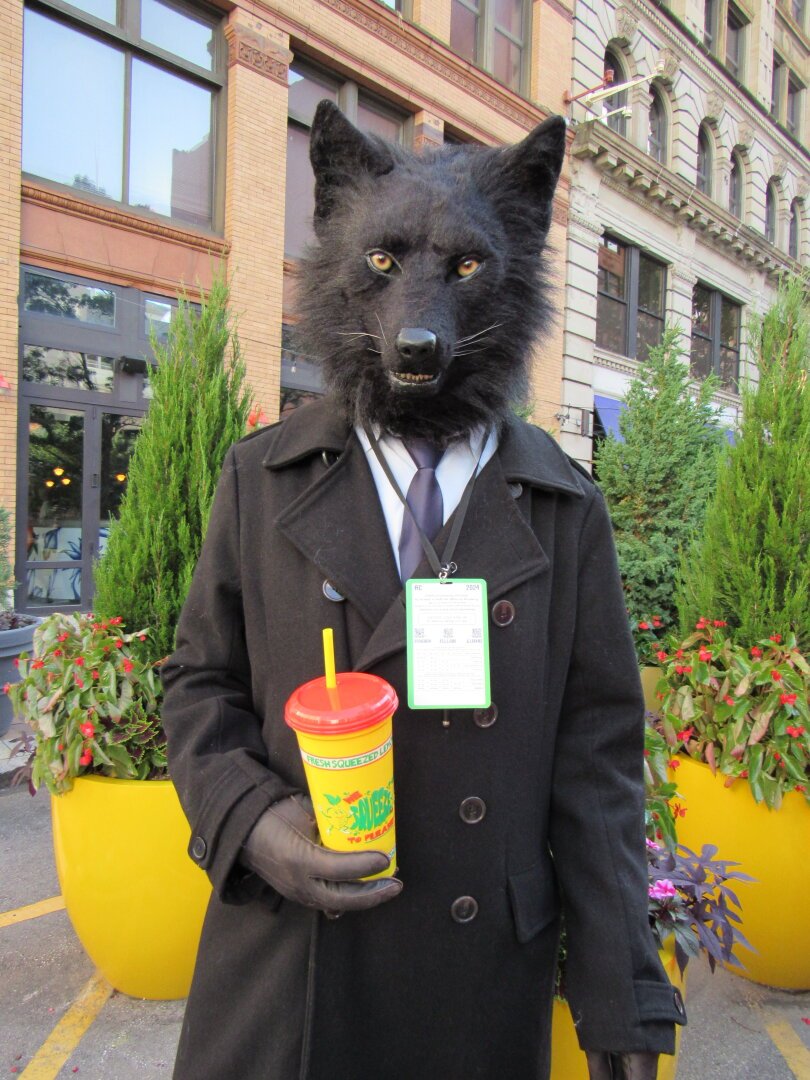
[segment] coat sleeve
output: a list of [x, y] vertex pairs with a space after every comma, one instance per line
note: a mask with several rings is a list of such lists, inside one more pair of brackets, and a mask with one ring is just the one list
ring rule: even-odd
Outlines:
[[271, 887], [238, 865], [241, 847], [258, 818], [270, 805], [297, 790], [270, 769], [259, 719], [253, 709], [250, 668], [245, 640], [240, 566], [238, 472], [234, 447], [226, 457], [211, 512], [207, 533], [178, 626], [176, 650], [161, 669], [164, 692], [162, 714], [167, 740], [170, 772], [192, 830], [189, 854], [207, 872], [216, 891], [224, 901], [243, 902]]
[[629, 627], [608, 513], [601, 493], [594, 488], [580, 536], [575, 633], [555, 750], [550, 829], [551, 848], [562, 892], [566, 933], [565, 988], [583, 1050], [622, 1052], [674, 1052], [674, 1024], [686, 1022], [680, 993], [671, 986], [658, 957], [648, 918], [648, 881], [644, 826], [644, 784], [643, 777], [644, 709], [636, 656]]

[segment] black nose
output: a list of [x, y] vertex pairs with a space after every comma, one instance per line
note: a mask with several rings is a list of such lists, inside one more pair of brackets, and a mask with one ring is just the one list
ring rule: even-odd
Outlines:
[[428, 361], [434, 356], [437, 348], [437, 338], [433, 332], [419, 328], [403, 328], [396, 337], [396, 348], [399, 354], [403, 359], [416, 363]]

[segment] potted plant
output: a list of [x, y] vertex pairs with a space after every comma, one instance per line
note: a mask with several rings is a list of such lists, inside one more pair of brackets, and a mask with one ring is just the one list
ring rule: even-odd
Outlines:
[[[0, 507], [0, 685], [7, 686], [17, 679], [16, 660], [21, 652], [31, 648], [34, 630], [41, 620], [37, 617], [17, 612], [13, 609], [13, 591], [16, 583], [8, 553], [11, 545], [11, 530], [9, 514], [5, 507]], [[13, 713], [8, 697], [4, 695], [0, 698], [0, 737], [5, 735], [12, 723]]]
[[745, 910], [744, 931], [756, 952], [745, 958], [745, 974], [759, 982], [791, 989], [810, 989], [810, 940], [793, 932], [794, 913], [803, 909], [810, 894], [810, 866], [803, 857], [810, 831], [810, 664], [791, 634], [785, 641], [778, 632], [747, 647], [732, 639], [723, 620], [700, 619], [693, 634], [671, 644], [658, 687], [663, 696], [660, 726], [670, 748], [678, 754], [671, 763], [682, 803], [675, 806], [684, 816], [679, 825], [679, 837], [695, 849], [710, 841], [734, 853], [757, 883], [739, 887]]
[[[645, 775], [649, 913], [651, 929], [659, 947], [659, 954], [670, 980], [685, 995], [687, 961], [703, 952], [713, 972], [718, 961], [737, 968], [740, 963], [733, 953], [735, 946], [746, 942], [739, 930], [739, 901], [726, 882], [732, 879], [745, 882], [747, 875], [729, 868], [738, 864], [715, 858], [718, 849], [710, 844], [704, 847], [700, 856], [677, 843], [676, 825], [683, 815], [682, 807], [673, 802], [677, 786], [668, 773], [671, 751], [660, 733], [648, 725], [645, 734], [644, 767]], [[578, 1044], [574, 1022], [565, 999], [565, 941], [563, 932], [552, 1021], [552, 1080], [588, 1080], [587, 1062]], [[675, 1080], [680, 1029], [676, 1027], [676, 1054], [660, 1056], [657, 1080]]]
[[45, 619], [35, 632], [33, 656], [19, 659], [20, 681], [8, 690], [16, 713], [30, 725], [36, 745], [27, 771], [33, 790], [43, 786], [51, 793], [55, 858], [61, 890], [71, 922], [85, 950], [113, 987], [132, 996], [164, 1000], [187, 996], [203, 919], [210, 891], [208, 880], [186, 855], [190, 831], [167, 773], [165, 741], [159, 714], [161, 687], [155, 666], [141, 659], [132, 644], [148, 641], [148, 630], [125, 634], [120, 618], [101, 621], [90, 615], [53, 615]]

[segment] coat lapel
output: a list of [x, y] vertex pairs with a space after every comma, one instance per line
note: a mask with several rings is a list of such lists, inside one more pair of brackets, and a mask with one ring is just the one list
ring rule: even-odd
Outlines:
[[[294, 415], [283, 426], [288, 427], [264, 463], [271, 469], [282, 468], [322, 449], [339, 455], [336, 461], [281, 514], [276, 523], [280, 530], [358, 610], [374, 630], [354, 668], [365, 671], [406, 647], [404, 592], [398, 577], [389, 538], [375, 486], [362, 449], [353, 432], [330, 412], [327, 401], [306, 409], [308, 423], [303, 427], [304, 416]], [[515, 420], [507, 423], [500, 439], [499, 449], [477, 479], [453, 559], [459, 576], [485, 579], [490, 603], [530, 578], [547, 570], [550, 562], [509, 487], [518, 482], [582, 498], [585, 486], [561, 450], [548, 436]], [[451, 516], [434, 543], [439, 555], [443, 555], [453, 520]], [[427, 560], [423, 561], [414, 576], [432, 576]]]

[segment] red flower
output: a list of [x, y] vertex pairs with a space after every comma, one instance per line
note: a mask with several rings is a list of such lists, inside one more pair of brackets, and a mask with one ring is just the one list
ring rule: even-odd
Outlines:
[[736, 704], [735, 699], [728, 695], [726, 695], [724, 699], [726, 704], [730, 706], [734, 706]]
[[720, 620], [713, 620], [713, 626], [717, 628], [725, 627], [728, 625], [726, 621]]
[[680, 768], [680, 762], [677, 758], [673, 758], [668, 762], [669, 768], [674, 769]]
[[120, 625], [123, 621], [123, 617], [117, 616], [109, 619], [109, 625], [114, 626]]
[[63, 743], [59, 743], [57, 748], [59, 752], [64, 751], [64, 745]]
[[138, 637], [140, 641], [146, 641], [147, 639], [146, 635], [141, 633]]
[[85, 766], [92, 764], [93, 758], [92, 751], [89, 749], [85, 749], [79, 759], [80, 765]]
[[31, 667], [33, 669], [40, 669], [44, 667], [44, 663], [41, 659], [37, 659], [32, 662]]
[[683, 658], [684, 653], [684, 649], [678, 649], [675, 654], [676, 658], [680, 659]]
[[663, 661], [667, 660], [667, 653], [663, 650], [659, 650], [656, 654], [659, 661]]
[[659, 839], [663, 839], [663, 833], [661, 829], [657, 829], [656, 832], [656, 837]]
[[652, 621], [654, 628], [660, 628], [662, 625], [662, 619], [658, 616], [654, 616]]
[[123, 662], [123, 668], [126, 673], [131, 672], [134, 666], [132, 661], [125, 658]]
[[108, 645], [103, 646], [103, 652], [109, 652], [110, 650], [110, 646]]
[[697, 629], [705, 629], [708, 625], [708, 620], [705, 618], [700, 618], [694, 627]]
[[739, 775], [740, 775], [741, 778], [748, 778], [749, 774], [749, 773], [747, 769], [741, 771]]
[[770, 636], [770, 640], [776, 643], [781, 643], [783, 637], [779, 634], [774, 634]]
[[793, 693], [784, 693], [780, 695], [780, 700], [781, 704], [786, 705], [794, 705], [797, 699], [797, 694]]
[[701, 648], [699, 652], [699, 659], [703, 662], [707, 662], [711, 660], [712, 656], [711, 650], [705, 648]]
[[644, 749], [643, 754], [644, 757], [648, 757], [650, 756], [650, 752], [648, 749]]
[[776, 762], [780, 764], [781, 764], [783, 759], [782, 759], [781, 755], [778, 751], [774, 751], [773, 753], [773, 757], [775, 761]]
[[103, 628], [101, 623], [95, 622], [92, 624], [92, 628], [94, 631], [98, 631]]
[[794, 738], [798, 738], [802, 736], [805, 732], [804, 726], [789, 726], [785, 729], [789, 735]]
[[63, 651], [60, 649], [55, 649], [52, 654], [54, 657], [58, 657], [63, 655]]
[[99, 677], [99, 671], [94, 669], [91, 673], [93, 679], [98, 679]]
[[[801, 784], [796, 784], [794, 790], [798, 792], [805, 793], [806, 789], [805, 785]], [[802, 1018], [804, 1023], [810, 1023], [810, 1020], [806, 1019], [807, 1018]]]
[[779, 682], [782, 678], [782, 674], [777, 670], [772, 670], [771, 677], [774, 682]]
[[80, 657], [76, 658], [75, 663], [78, 666], [84, 666], [85, 662], [84, 658], [80, 656]]
[[119, 639], [116, 639], [114, 643], [116, 648], [120, 649], [123, 647], [124, 643], [122, 639], [118, 638]]
[[675, 819], [681, 817], [685, 817], [687, 813], [687, 809], [676, 803], [672, 807]]
[[94, 725], [89, 722], [85, 722], [80, 725], [79, 730], [84, 737], [89, 738], [93, 736], [95, 732]]
[[650, 629], [650, 625], [646, 622], [641, 620], [638, 624], [638, 628], [643, 630], [647, 630]]
[[59, 642], [63, 642], [69, 639], [69, 634], [66, 632], [59, 635], [58, 635], [57, 639]]
[[750, 653], [752, 657], [762, 657], [762, 650], [756, 646], [751, 646]]
[[683, 666], [683, 673], [686, 674], [691, 674], [693, 670], [692, 666]]
[[677, 739], [684, 742], [689, 740], [694, 733], [694, 727], [689, 727], [676, 733]]

